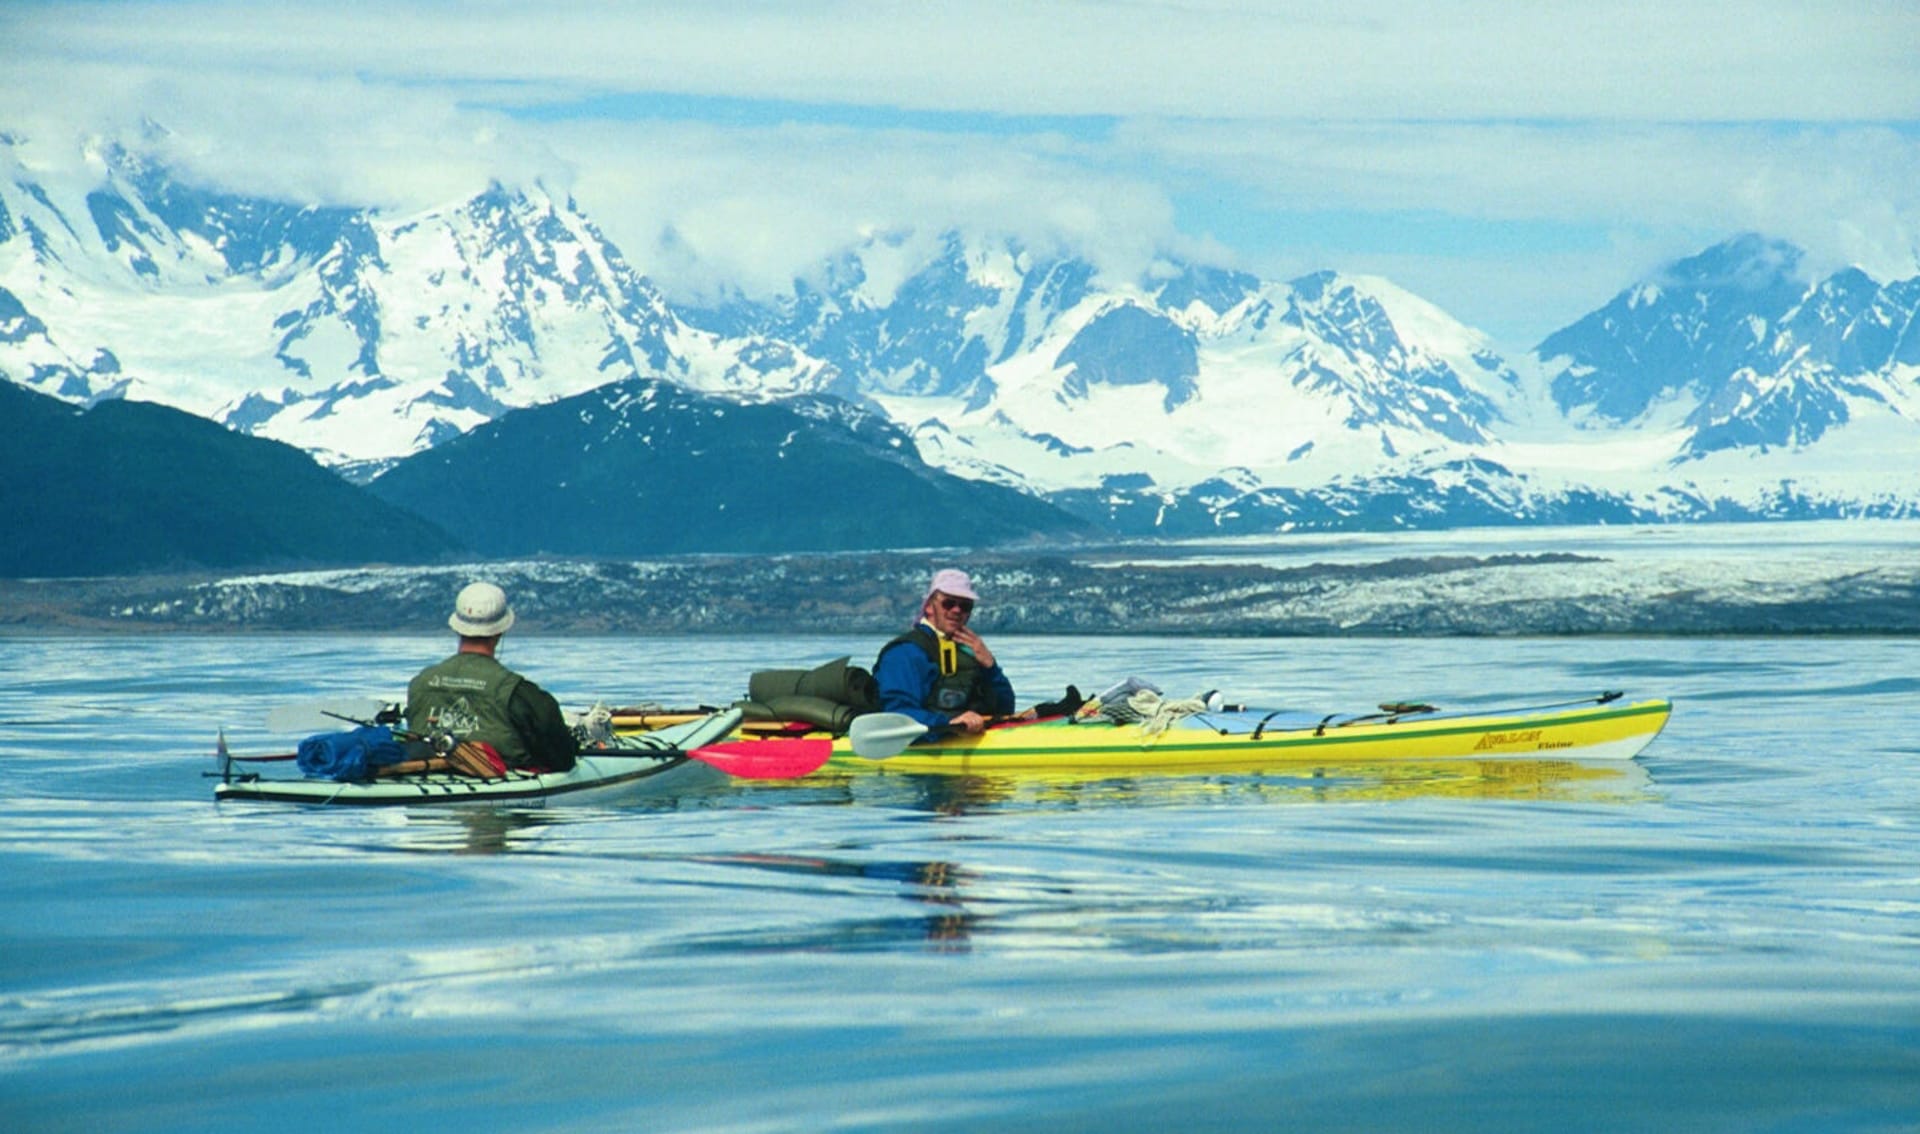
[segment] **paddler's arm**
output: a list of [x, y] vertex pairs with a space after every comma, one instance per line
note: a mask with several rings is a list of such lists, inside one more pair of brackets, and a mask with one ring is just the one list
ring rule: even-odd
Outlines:
[[508, 704], [508, 713], [511, 723], [526, 745], [530, 759], [536, 766], [549, 771], [567, 771], [575, 765], [578, 743], [555, 698], [530, 681], [523, 678], [513, 691]]

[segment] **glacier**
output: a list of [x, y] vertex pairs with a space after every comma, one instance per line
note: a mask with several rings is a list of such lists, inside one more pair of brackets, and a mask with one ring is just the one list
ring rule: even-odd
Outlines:
[[[1300, 535], [1038, 550], [974, 551], [963, 558], [983, 596], [979, 617], [982, 633], [1281, 637], [1756, 634], [1909, 634], [1920, 632], [1920, 521], [1832, 522], [1500, 529]], [[515, 634], [867, 634], [882, 642], [911, 618], [935, 555], [912, 552], [664, 557], [644, 560], [517, 560], [431, 566], [94, 580], [0, 580], [10, 631], [275, 631], [442, 634], [450, 597], [471, 578], [486, 578], [506, 588], [522, 618]]]

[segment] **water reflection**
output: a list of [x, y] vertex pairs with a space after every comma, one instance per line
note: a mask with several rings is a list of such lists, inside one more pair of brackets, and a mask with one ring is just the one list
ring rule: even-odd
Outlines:
[[689, 856], [688, 861], [745, 866], [760, 869], [822, 876], [849, 877], [898, 883], [900, 897], [918, 908], [911, 917], [877, 921], [868, 919], [855, 926], [834, 926], [824, 943], [839, 949], [850, 943], [896, 944], [903, 940], [921, 939], [937, 952], [967, 952], [974, 934], [987, 918], [967, 903], [968, 889], [980, 883], [980, 875], [954, 862], [943, 860], [892, 861], [860, 861], [824, 857], [755, 853], [736, 854]]
[[1644, 802], [1658, 798], [1648, 771], [1637, 761], [1504, 760], [1488, 761], [1448, 760], [1425, 763], [1326, 765], [1267, 773], [1174, 774], [1147, 776], [1104, 773], [1012, 772], [949, 774], [871, 772], [816, 775], [807, 784], [819, 801], [904, 807], [942, 817], [957, 817], [1014, 807], [1138, 807], [1218, 804], [1350, 803], [1423, 798], [1609, 803]]
[[[620, 824], [638, 820], [643, 816], [679, 812], [700, 812], [741, 805], [743, 798], [723, 791], [699, 791], [687, 795], [648, 797], [597, 807], [488, 806], [484, 804], [426, 805], [397, 808], [295, 808], [282, 814], [297, 814], [326, 828], [329, 821], [323, 816], [335, 816], [331, 823], [380, 830], [380, 841], [366, 844], [367, 849], [463, 856], [524, 853], [548, 832], [567, 825]], [[258, 805], [246, 804], [234, 814], [259, 817], [264, 814]]]
[[528, 840], [515, 837], [553, 824], [556, 817], [540, 812], [485, 808], [462, 808], [437, 811], [421, 809], [409, 816], [409, 836], [403, 850], [461, 855], [493, 855], [509, 853]]

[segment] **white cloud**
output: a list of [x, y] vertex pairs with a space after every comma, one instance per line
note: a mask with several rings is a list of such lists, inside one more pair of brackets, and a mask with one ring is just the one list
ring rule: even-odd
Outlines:
[[[123, 3], [11, 0], [0, 11], [0, 129], [28, 133], [45, 156], [84, 130], [154, 118], [174, 130], [183, 161], [225, 187], [408, 210], [461, 198], [493, 178], [570, 187], [643, 271], [688, 288], [724, 277], [756, 291], [780, 286], [861, 228], [966, 224], [1088, 246], [1118, 266], [1142, 263], [1156, 247], [1209, 236], [1256, 270], [1329, 267], [1386, 273], [1466, 318], [1523, 336], [1553, 329], [1527, 315], [1582, 311], [1662, 260], [1749, 227], [1804, 244], [1818, 263], [1859, 262], [1885, 279], [1914, 273], [1920, 187], [1920, 8], [1904, 0], [1833, 5], [1802, 0], [1713, 4], [1374, 0], [1347, 4], [1213, 0], [772, 3], [761, 0], [543, 4], [344, 1], [324, 6], [214, 0]], [[1286, 231], [1285, 218], [1322, 211], [1383, 218], [1371, 239]], [[1186, 217], [1175, 202], [1208, 193], [1252, 211]], [[1387, 235], [1424, 218], [1433, 232], [1401, 249]], [[1583, 232], [1582, 241], [1529, 245], [1528, 233]], [[1050, 134], [1035, 124], [1084, 115], [1090, 124]], [[648, 118], [647, 98], [682, 99]]]
[[[1194, 122], [1132, 126], [1126, 141], [1155, 162], [1248, 187], [1272, 210], [1430, 213], [1465, 231], [1477, 223], [1582, 230], [1616, 267], [1618, 284], [1711, 239], [1753, 229], [1801, 244], [1818, 265], [1860, 264], [1884, 280], [1920, 273], [1920, 144], [1912, 134], [1875, 125], [1766, 125], [1274, 124], [1261, 128]], [[1461, 260], [1543, 257], [1564, 270], [1564, 247], [1510, 247], [1498, 241], [1484, 250], [1461, 249]]]
[[1920, 107], [1912, 60], [1920, 39], [1920, 15], [1907, 0], [1768, 0], [1720, 3], [1471, 0], [1438, 6], [1416, 0], [1194, 2], [1190, 0], [977, 0], [931, 5], [911, 0], [855, 0], [826, 4], [657, 0], [651, 3], [344, 2], [322, 6], [233, 0], [158, 0], [146, 4], [12, 1], [9, 31], [21, 49], [46, 57], [241, 69], [282, 77], [354, 74], [413, 82], [509, 82], [578, 90], [635, 89], [1021, 114], [1076, 113], [1188, 117], [1577, 118], [1659, 121], [1910, 119]]
[[[704, 289], [721, 279], [758, 293], [780, 290], [858, 233], [905, 227], [939, 229], [963, 223], [973, 228], [1014, 234], [1040, 249], [1091, 248], [1110, 266], [1143, 268], [1172, 229], [1171, 204], [1159, 187], [1132, 177], [1103, 174], [1069, 153], [1038, 152], [985, 139], [895, 131], [790, 126], [721, 131], [708, 126], [575, 124], [552, 132], [554, 144], [581, 164], [578, 197], [617, 242], [669, 287]], [[645, 258], [669, 227], [700, 264], [667, 255]]]

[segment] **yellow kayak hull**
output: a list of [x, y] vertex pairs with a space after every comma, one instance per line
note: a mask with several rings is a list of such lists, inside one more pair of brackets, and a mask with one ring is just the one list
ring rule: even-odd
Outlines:
[[1624, 761], [1638, 755], [1664, 728], [1673, 710], [1669, 700], [1652, 699], [1629, 703], [1475, 713], [1411, 715], [1391, 720], [1261, 722], [1259, 713], [1196, 714], [1150, 736], [1137, 724], [1061, 719], [998, 726], [978, 735], [925, 740], [882, 760], [855, 756], [846, 737], [836, 740], [830, 768], [921, 773], [984, 774], [1011, 772], [1139, 772], [1296, 770], [1307, 765], [1361, 766], [1458, 760]]

